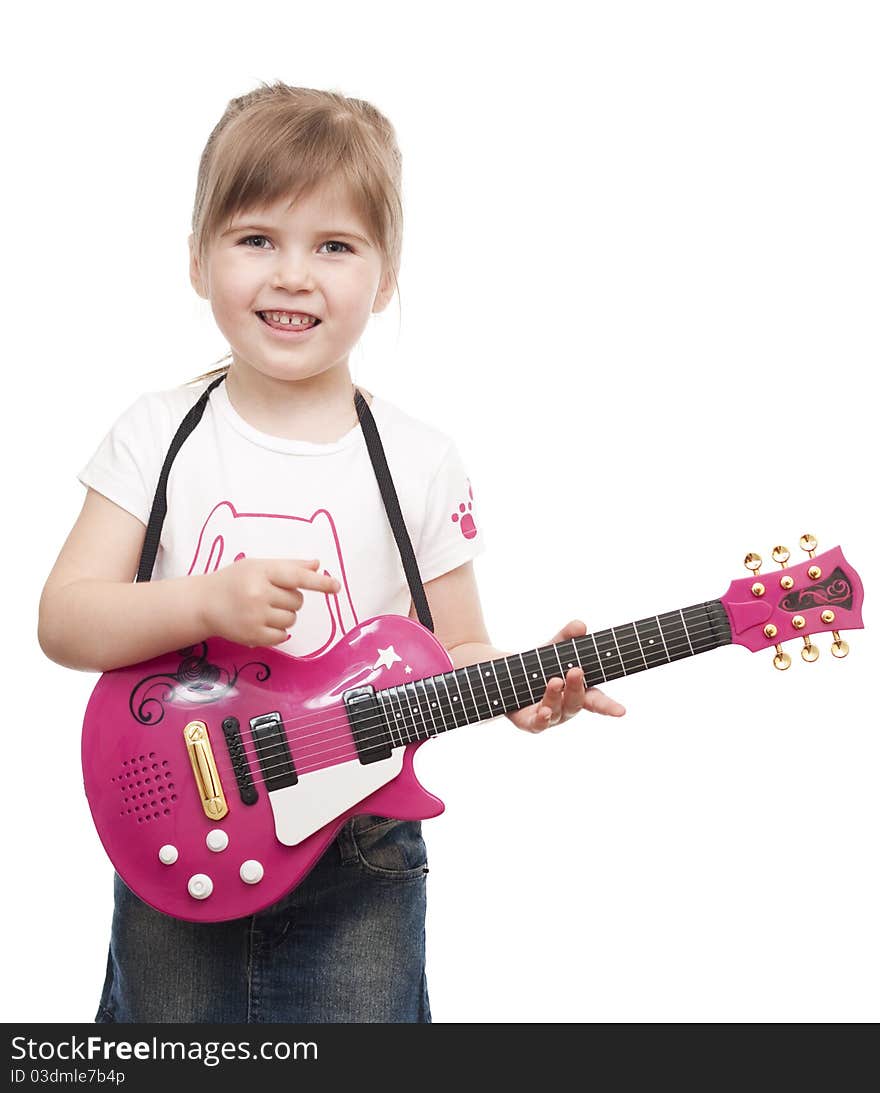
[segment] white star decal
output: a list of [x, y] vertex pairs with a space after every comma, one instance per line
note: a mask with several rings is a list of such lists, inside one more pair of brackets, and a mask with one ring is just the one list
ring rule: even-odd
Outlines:
[[378, 648], [378, 656], [377, 660], [373, 666], [374, 669], [380, 666], [390, 669], [395, 661], [401, 661], [402, 659], [394, 650], [392, 645], [384, 649]]
[[410, 665], [406, 665], [405, 670], [406, 674], [411, 674], [413, 670], [411, 666]]

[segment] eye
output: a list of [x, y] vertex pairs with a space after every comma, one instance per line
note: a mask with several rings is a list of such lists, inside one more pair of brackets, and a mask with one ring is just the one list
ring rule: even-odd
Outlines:
[[[240, 244], [244, 243], [248, 243], [250, 240], [257, 239], [265, 240], [267, 237], [260, 235], [250, 235], [252, 236], [245, 237], [239, 241]], [[265, 249], [261, 247], [251, 248], [252, 249]]]
[[[345, 251], [351, 251], [351, 247], [347, 244], [340, 241], [334, 240], [330, 240], [325, 242], [322, 246], [330, 246], [341, 247], [345, 248]], [[342, 253], [337, 251], [333, 251], [329, 253]]]

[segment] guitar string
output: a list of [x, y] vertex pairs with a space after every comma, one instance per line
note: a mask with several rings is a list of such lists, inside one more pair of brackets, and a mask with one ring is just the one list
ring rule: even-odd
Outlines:
[[[316, 733], [309, 733], [297, 739], [297, 745], [310, 738], [313, 742], [302, 750], [298, 749], [296, 768], [297, 776], [327, 767], [328, 759], [333, 759], [350, 754], [352, 759], [356, 757], [355, 745], [353, 735], [341, 740], [332, 732], [328, 732], [326, 726], [331, 724], [338, 728], [344, 727], [350, 733], [352, 728], [347, 716], [343, 712], [342, 716], [331, 717], [321, 722], [312, 721], [308, 727], [322, 723], [325, 727]], [[418, 722], [408, 695], [406, 695], [406, 709], [398, 693], [397, 703], [404, 716], [403, 725], [388, 721], [384, 706], [367, 720], [371, 723], [361, 726], [370, 729], [376, 726], [380, 731], [374, 735], [359, 734], [359, 739], [362, 746], [368, 746], [374, 740], [390, 743], [393, 749], [415, 741], [403, 739], [404, 731], [408, 734], [411, 730], [405, 722], [408, 714], [414, 726], [419, 731]], [[273, 770], [285, 770], [288, 766], [288, 760], [284, 744], [280, 742], [262, 749], [263, 761], [259, 765], [264, 777], [252, 778], [252, 784], [256, 786], [269, 781]], [[423, 724], [429, 735], [420, 739], [427, 739], [455, 727], [460, 727], [454, 716], [454, 705], [449, 702], [449, 714], [452, 724], [448, 724], [442, 703], [439, 706], [439, 714], [442, 727], [438, 727], [437, 720], [418, 703], [415, 704]], [[680, 637], [677, 644], [673, 641], [666, 643], [667, 652], [682, 653], [682, 657], [671, 656], [647, 667], [658, 666], [700, 651], [711, 651], [707, 649], [695, 651], [690, 644], [682, 643]], [[511, 683], [501, 683], [501, 679], [495, 671], [499, 696], [506, 702], [511, 696], [519, 702], [515, 686]], [[690, 636], [698, 642], [700, 637], [714, 631], [710, 624], [704, 627], [690, 629]], [[231, 760], [227, 758], [218, 762], [218, 769], [222, 768], [224, 773], [234, 775]], [[622, 655], [625, 650], [635, 651], [637, 643], [619, 645]], [[254, 749], [248, 752], [248, 758], [256, 756], [259, 763], [259, 752]], [[481, 700], [474, 696], [474, 706], [479, 714]], [[284, 761], [271, 765], [271, 760], [276, 756]], [[289, 724], [295, 720], [308, 720], [308, 718], [289, 719], [283, 724]], [[623, 676], [615, 676], [614, 679], [636, 673], [623, 671]], [[317, 744], [331, 744], [331, 747], [316, 747]], [[389, 694], [389, 704], [393, 714], [394, 708]], [[565, 639], [556, 645], [565, 644], [572, 639]], [[469, 714], [466, 724], [474, 723]], [[551, 673], [549, 678], [558, 678], [558, 674]], [[638, 667], [635, 672], [646, 670], [645, 667]], [[318, 759], [317, 765], [313, 766], [307, 765]], [[481, 716], [476, 722], [490, 719]], [[531, 684], [527, 681], [527, 685], [531, 695]], [[620, 664], [622, 668], [624, 661], [621, 655]], [[397, 689], [401, 689], [406, 685], [400, 684]], [[466, 711], [466, 704], [459, 707]], [[501, 711], [497, 716], [502, 716], [505, 711]], [[394, 690], [393, 686], [384, 690]], [[428, 724], [429, 716], [432, 724]]]
[[[540, 649], [546, 650], [557, 649], [565, 645], [572, 644], [575, 651], [575, 661], [569, 666], [572, 668], [579, 667], [583, 669], [584, 665], [580, 657], [577, 647], [573, 645], [574, 641], [581, 642], [589, 638], [593, 644], [593, 651], [587, 651], [586, 659], [595, 658], [601, 672], [602, 659], [599, 653], [596, 637], [605, 638], [612, 633], [610, 629], [604, 631], [590, 632], [572, 639], [566, 639], [519, 653], [508, 654], [500, 658], [486, 661], [480, 661], [473, 664], [456, 668], [451, 667], [445, 672], [441, 672], [415, 680], [406, 681], [397, 685], [392, 685], [377, 689], [384, 691], [409, 686], [416, 683], [439, 679], [461, 672], [468, 668], [475, 667], [480, 664], [496, 665], [508, 660], [520, 658], [526, 655], [536, 655]], [[687, 633], [698, 641], [710, 631], [714, 629], [711, 622], [706, 626], [705, 613], [701, 606], [697, 608], [702, 614], [699, 624], [692, 620], [688, 627], [684, 642], [681, 644], [681, 637], [671, 638], [666, 643], [667, 647], [673, 641], [679, 641], [681, 651], [688, 645]], [[638, 658], [643, 659], [643, 646], [633, 624], [627, 624], [612, 629], [622, 631], [627, 626], [633, 626], [633, 631], [635, 638], [635, 644], [630, 638], [628, 642], [622, 638], [612, 635], [616, 648], [623, 652], [634, 652], [638, 648]], [[316, 720], [314, 714], [301, 714], [294, 717], [285, 719], [275, 724], [295, 727], [297, 722], [307, 722], [311, 725], [329, 724], [333, 722], [334, 716], [325, 721]], [[560, 677], [562, 673], [566, 673], [571, 669], [567, 667], [558, 671], [551, 670], [547, 675], [547, 679]], [[201, 705], [208, 706], [212, 705], [214, 700], [201, 704], [193, 701], [192, 710], [197, 711]], [[161, 701], [155, 698], [146, 698], [140, 704], [144, 705], [149, 701]], [[650, 639], [646, 637], [644, 647], [650, 651]], [[542, 673], [546, 671], [538, 656], [538, 666]], [[657, 631], [663, 644], [665, 636], [658, 627]], [[603, 678], [590, 686], [596, 686], [606, 680]], [[248, 754], [254, 754], [257, 749], [252, 749]], [[561, 659], [557, 653], [557, 662], [561, 663]], [[343, 721], [348, 724], [348, 718], [344, 716]], [[340, 707], [334, 707], [334, 715]], [[638, 622], [644, 623], [650, 620], [645, 619]], [[659, 663], [667, 663], [668, 659]], [[639, 667], [638, 672], [645, 669]], [[655, 646], [658, 651], [660, 646]], [[526, 681], [528, 685], [528, 675]], [[686, 608], [682, 610], [690, 610]]]
[[[296, 767], [297, 773], [307, 773], [306, 768], [302, 764], [323, 756], [322, 762], [308, 770], [320, 769], [328, 756], [336, 757], [352, 752], [355, 748], [351, 723], [343, 711], [341, 716], [337, 714], [318, 722], [313, 721], [307, 726], [320, 725], [324, 727], [317, 733], [310, 733], [297, 737], [297, 744], [300, 745], [307, 740], [313, 741], [304, 748], [298, 748]], [[396, 719], [390, 722], [386, 716], [386, 709], [380, 705], [380, 709], [366, 718], [357, 737], [362, 747], [368, 747], [372, 741], [390, 743], [395, 747], [414, 741], [404, 740], [401, 730], [410, 731], [407, 726], [407, 716], [411, 719], [413, 726], [419, 731], [418, 722], [410, 696], [404, 692], [405, 705], [399, 694], [396, 696], [388, 695], [388, 703], [394, 715], [393, 697], [397, 697], [397, 704], [403, 716], [402, 724]], [[286, 738], [276, 744], [269, 744], [261, 750], [256, 748], [245, 751], [249, 759], [255, 756], [260, 768], [267, 777], [255, 780], [254, 783], [267, 781], [272, 771], [286, 769], [289, 761], [286, 746]], [[449, 715], [453, 725], [448, 725], [442, 702], [433, 708], [439, 708], [441, 727], [437, 726], [437, 719], [416, 700], [415, 707], [429, 736], [436, 735], [459, 725], [455, 718], [455, 707], [466, 711], [468, 704], [462, 695], [462, 705], [450, 698], [448, 704]], [[681, 643], [677, 644], [667, 642], [667, 647], [675, 654], [681, 653], [682, 657], [671, 656], [649, 667], [645, 662], [635, 671], [639, 671], [691, 655], [692, 646]], [[505, 703], [512, 697], [518, 702], [519, 698], [515, 687], [512, 682], [502, 683], [497, 672], [493, 672], [498, 682], [498, 693]], [[230, 760], [224, 759], [220, 760], [224, 765], [224, 770], [231, 773], [234, 769]], [[473, 694], [473, 704], [479, 714], [482, 699]], [[337, 732], [328, 730], [328, 725], [334, 730], [342, 729], [346, 730], [346, 739], [340, 740]], [[380, 730], [375, 734], [364, 734], [363, 728], [372, 728], [374, 724]], [[621, 652], [635, 650], [635, 644], [628, 646], [621, 646]], [[691, 634], [698, 642], [701, 634], [695, 627]], [[275, 766], [267, 765], [276, 756], [282, 761]], [[623, 671], [622, 675], [613, 677], [614, 679], [636, 673]], [[711, 625], [704, 629], [703, 634], [712, 630]], [[468, 677], [469, 684], [473, 689], [473, 681]], [[522, 705], [540, 704], [543, 698], [537, 702]], [[406, 685], [398, 685], [397, 690], [401, 690]], [[551, 673], [551, 677], [558, 677], [558, 673]], [[468, 716], [467, 724], [474, 720]], [[486, 720], [489, 718], [481, 717], [475, 720]], [[531, 695], [531, 687], [527, 680], [527, 684]], [[505, 711], [501, 710], [497, 716], [501, 716]], [[280, 724], [289, 724], [292, 719]], [[395, 730], [400, 740], [395, 739]], [[597, 680], [597, 684], [606, 680]], [[387, 691], [396, 689], [392, 686]], [[624, 661], [620, 658], [622, 668]], [[325, 744], [332, 745], [329, 749]]]
[[[274, 723], [279, 727], [295, 728], [298, 723], [303, 723], [306, 728], [319, 728], [319, 732], [298, 735], [298, 743], [318, 737], [332, 736], [330, 730], [342, 727], [351, 728], [350, 721], [343, 708], [336, 706], [329, 713], [329, 717], [317, 718], [313, 715], [300, 715]], [[407, 687], [420, 683], [424, 684], [426, 691], [428, 682], [439, 680], [480, 664], [498, 664], [523, 654], [512, 654], [499, 660], [474, 662], [475, 664], [452, 669], [444, 673], [438, 673], [415, 680], [377, 689], [386, 693], [396, 689], [400, 691]], [[627, 643], [621, 639], [616, 641], [615, 648], [621, 650], [618, 658], [622, 668], [624, 655], [638, 651], [638, 656], [643, 662], [635, 671], [642, 671], [648, 668], [671, 662], [672, 657], [667, 657], [658, 661], [656, 665], [648, 665], [644, 658], [642, 643], [636, 638], [635, 642], [631, 641]], [[689, 633], [693, 641], [699, 642], [704, 636], [715, 631], [711, 623], [699, 627], [693, 622], [689, 628]], [[680, 637], [676, 639], [671, 639], [665, 643], [667, 649], [674, 647], [674, 651], [689, 655], [693, 648], [686, 638], [683, 643]], [[271, 745], [261, 749], [253, 745], [242, 744], [241, 752], [247, 759], [258, 758], [261, 753], [264, 755], [271, 749]], [[587, 658], [594, 656], [597, 660], [597, 666], [602, 674], [603, 679], [597, 679], [595, 683], [586, 686], [593, 687], [608, 681], [602, 669], [602, 659], [599, 654], [598, 647], [594, 641], [595, 653], [587, 653]], [[493, 668], [493, 674], [498, 682], [500, 688], [508, 687], [514, 698], [518, 698], [516, 687], [510, 682], [502, 683], [503, 673], [499, 676], [498, 670]], [[554, 678], [563, 678], [562, 672], [566, 674], [571, 669], [565, 668], [560, 671], [546, 671], [539, 658], [538, 666], [542, 672], [546, 673], [547, 680]], [[523, 706], [542, 703], [547, 684], [538, 687], [540, 698], [532, 699], [532, 703], [524, 703]], [[586, 670], [580, 658], [576, 655], [572, 668], [580, 667], [585, 671], [594, 667], [588, 662]], [[539, 648], [550, 649], [568, 644], [572, 639], [563, 639], [563, 641]], [[526, 672], [524, 679], [530, 695], [532, 695], [532, 685]], [[466, 672], [466, 681], [473, 688], [473, 683], [470, 674]], [[632, 671], [628, 672], [624, 670], [622, 675], [611, 677], [615, 679], [630, 674], [636, 674]], [[578, 637], [579, 642], [586, 637], [594, 638], [592, 633]], [[408, 708], [412, 708], [409, 699], [409, 695], [405, 692]], [[454, 707], [451, 697], [448, 704], [451, 711]], [[389, 704], [394, 696], [388, 693]], [[439, 690], [437, 683], [433, 682], [435, 690]], [[614, 663], [608, 661], [606, 656], [605, 664]], [[422, 706], [418, 703], [418, 709], [422, 711]], [[606, 632], [596, 632], [601, 636]], [[607, 656], [612, 655], [609, 649]], [[561, 660], [557, 652], [557, 660]], [[440, 709], [441, 713], [443, 708], [441, 703]], [[479, 709], [479, 702], [475, 703]], [[533, 649], [526, 652], [535, 652]], [[445, 687], [448, 692], [450, 687]], [[661, 647], [657, 646], [657, 652]], [[462, 687], [458, 687], [459, 693]], [[398, 704], [400, 699], [398, 694]]]

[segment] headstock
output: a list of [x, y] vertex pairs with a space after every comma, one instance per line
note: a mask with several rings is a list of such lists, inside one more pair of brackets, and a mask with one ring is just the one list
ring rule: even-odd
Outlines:
[[818, 633], [831, 632], [833, 636], [831, 650], [834, 657], [843, 658], [849, 653], [849, 646], [840, 636], [839, 630], [863, 627], [861, 613], [863, 589], [860, 577], [844, 558], [840, 546], [815, 556], [817, 541], [812, 535], [806, 534], [800, 538], [800, 546], [809, 556], [806, 561], [789, 566], [790, 552], [785, 546], [776, 546], [772, 552], [773, 560], [781, 567], [780, 571], [761, 574], [762, 558], [751, 552], [743, 561], [752, 576], [733, 581], [721, 601], [730, 621], [732, 641], [754, 651], [775, 645], [774, 667], [783, 671], [791, 665], [791, 657], [782, 650], [782, 642], [798, 637], [802, 639], [801, 657], [808, 662], [816, 661], [820, 650], [810, 639]]

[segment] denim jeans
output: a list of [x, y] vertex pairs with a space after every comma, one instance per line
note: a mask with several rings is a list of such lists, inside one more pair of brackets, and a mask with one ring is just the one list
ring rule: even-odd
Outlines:
[[316, 865], [295, 890], [259, 914], [222, 923], [189, 923], [155, 911], [131, 892], [116, 873], [114, 883], [115, 902], [105, 982], [96, 1022], [302, 1023], [347, 1022], [431, 1022], [425, 973], [425, 924], [427, 856], [419, 822], [364, 815], [347, 820]]

